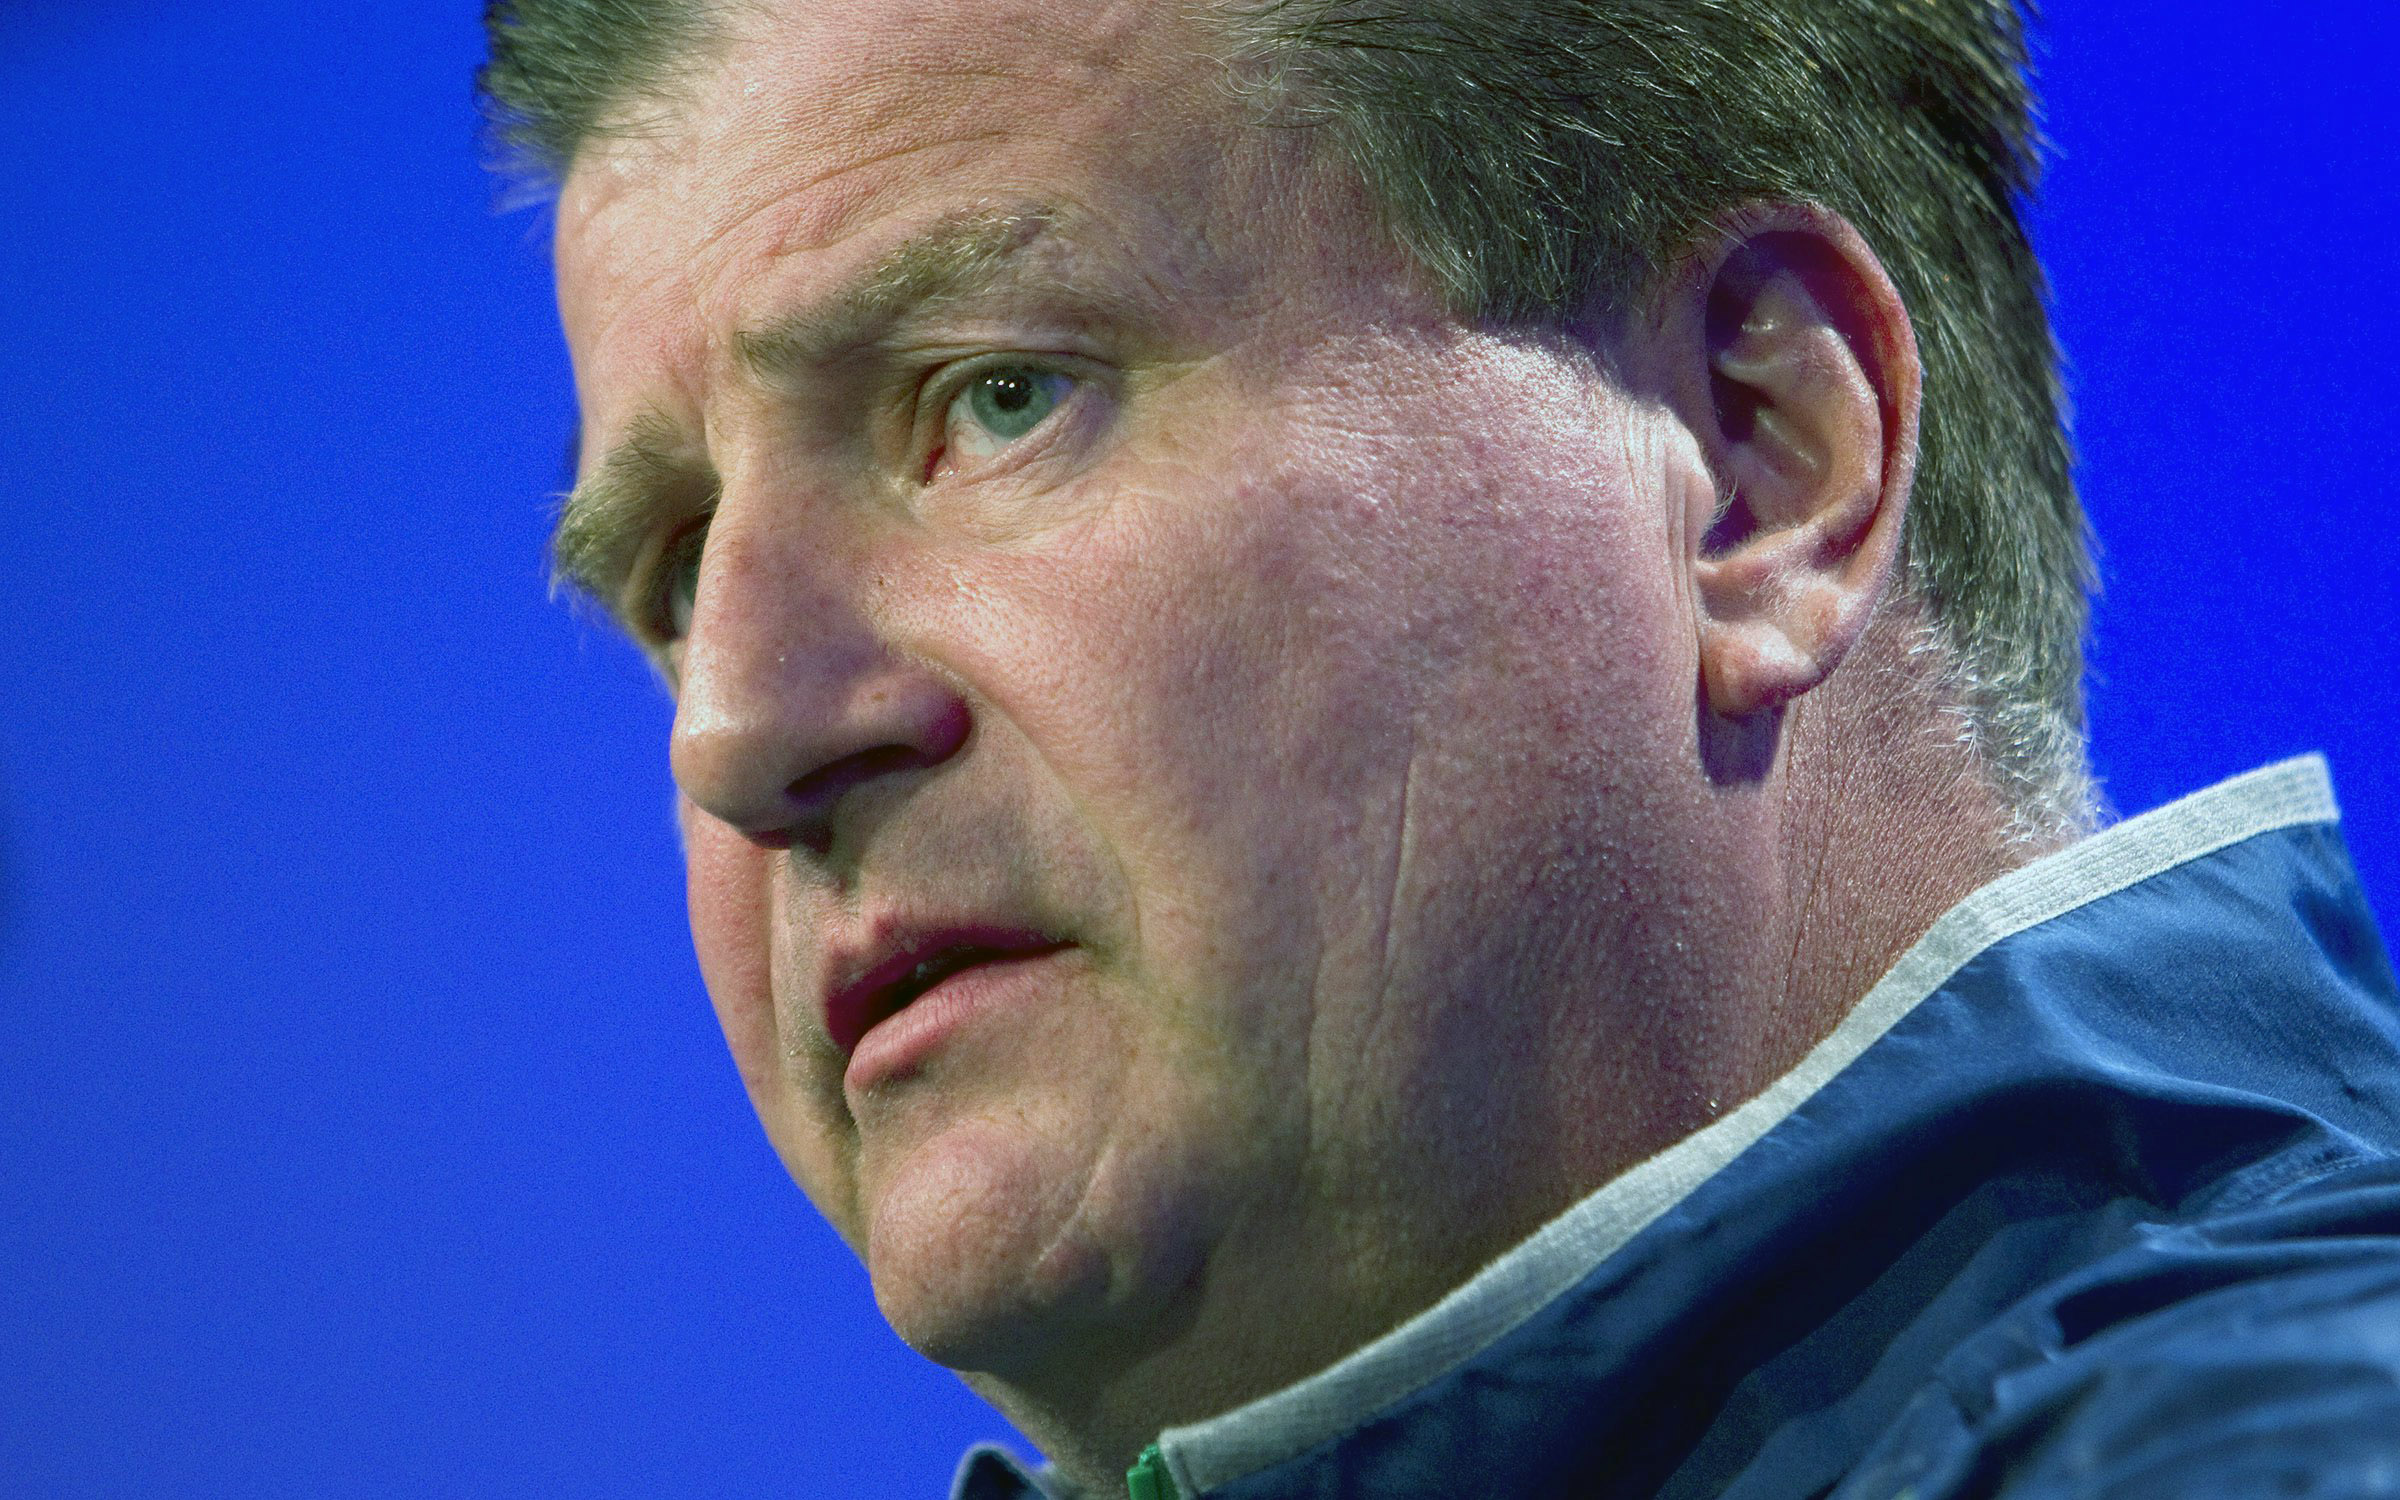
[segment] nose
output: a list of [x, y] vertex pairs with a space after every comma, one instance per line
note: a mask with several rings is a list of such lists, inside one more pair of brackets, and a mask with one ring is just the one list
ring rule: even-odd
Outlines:
[[839, 813], [852, 792], [942, 764], [964, 744], [972, 724], [965, 700], [943, 677], [881, 636], [862, 603], [856, 579], [778, 539], [730, 525], [721, 508], [703, 557], [701, 585], [683, 643], [671, 751], [672, 772], [683, 793], [702, 810], [765, 848], [803, 847], [822, 857], [833, 849]]

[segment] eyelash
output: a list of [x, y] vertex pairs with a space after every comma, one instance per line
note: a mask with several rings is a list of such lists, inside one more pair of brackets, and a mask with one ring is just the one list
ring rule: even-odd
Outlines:
[[679, 586], [687, 567], [692, 568], [695, 588], [697, 567], [710, 525], [706, 514], [672, 535], [659, 549], [655, 560], [649, 566], [641, 593], [642, 626], [659, 645], [670, 645], [681, 639], [687, 625], [679, 626], [675, 618], [679, 600]]

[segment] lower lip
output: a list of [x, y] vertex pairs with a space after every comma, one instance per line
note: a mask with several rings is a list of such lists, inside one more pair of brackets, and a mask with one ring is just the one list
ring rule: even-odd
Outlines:
[[844, 1073], [845, 1092], [857, 1093], [914, 1071], [959, 1027], [985, 1009], [1036, 1002], [1047, 990], [1052, 976], [1046, 963], [1062, 950], [1048, 949], [979, 963], [955, 973], [864, 1033], [851, 1056]]

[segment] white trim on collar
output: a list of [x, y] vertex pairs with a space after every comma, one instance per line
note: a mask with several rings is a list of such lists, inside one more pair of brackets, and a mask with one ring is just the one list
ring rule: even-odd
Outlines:
[[2262, 833], [2296, 825], [2339, 820], [2323, 757], [2308, 755], [2255, 770], [2103, 831], [1981, 887], [1940, 918], [1867, 994], [1836, 1029], [1789, 1072], [1730, 1114], [1620, 1175], [1506, 1253], [1427, 1311], [1307, 1379], [1215, 1418], [1162, 1433], [1158, 1444], [1180, 1492], [1192, 1495], [1272, 1466], [1337, 1436], [1497, 1341], [1575, 1283], [1795, 1110], [1975, 956], [1994, 943], [2172, 868]]

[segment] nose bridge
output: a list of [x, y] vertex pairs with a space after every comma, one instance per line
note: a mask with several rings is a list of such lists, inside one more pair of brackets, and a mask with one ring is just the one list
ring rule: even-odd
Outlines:
[[762, 844], [825, 846], [841, 796], [867, 780], [936, 763], [956, 750], [966, 731], [964, 703], [945, 679], [884, 634], [868, 606], [867, 565], [858, 552], [791, 505], [749, 503], [729, 494], [721, 499], [703, 554], [701, 584], [682, 649], [671, 759], [678, 786], [704, 811]]

